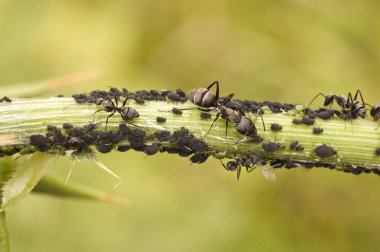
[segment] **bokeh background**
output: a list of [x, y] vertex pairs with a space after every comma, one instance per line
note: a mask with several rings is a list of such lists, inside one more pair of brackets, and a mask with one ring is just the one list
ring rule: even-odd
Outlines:
[[[221, 82], [222, 94], [236, 93], [239, 98], [298, 103], [308, 103], [317, 92], [346, 94], [360, 88], [367, 102], [373, 104], [380, 101], [380, 2], [375, 0], [361, 1], [326, 0], [318, 1], [294, 0], [266, 1], [253, 0], [183, 1], [134, 0], [94, 1], [0, 0], [0, 85], [15, 85], [19, 83], [34, 83], [76, 73], [80, 81], [74, 85], [44, 91], [40, 96], [65, 95], [110, 86], [126, 87], [131, 90], [144, 89], [189, 89], [206, 85], [217, 79]], [[32, 194], [7, 213], [13, 251], [279, 251], [377, 251], [380, 246], [378, 236], [380, 225], [379, 177], [371, 174], [357, 176], [326, 170], [277, 170], [277, 182], [268, 182], [256, 171], [248, 175], [243, 173], [238, 183], [234, 173], [227, 173], [216, 159], [200, 165], [191, 165], [187, 159], [165, 154], [144, 158], [145, 154], [129, 152], [98, 155], [101, 161], [122, 177], [123, 183], [113, 191], [114, 179], [90, 162], [76, 163], [71, 180], [127, 198], [135, 204], [128, 209], [96, 202], [62, 199]], [[61, 158], [50, 166], [50, 170], [65, 176], [71, 164], [69, 159]]]

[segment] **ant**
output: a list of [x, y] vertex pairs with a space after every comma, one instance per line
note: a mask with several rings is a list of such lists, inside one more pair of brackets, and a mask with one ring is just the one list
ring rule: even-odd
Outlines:
[[[206, 88], [199, 88], [191, 91], [188, 98], [192, 103], [202, 108], [197, 108], [203, 111], [209, 111], [216, 110], [217, 114], [209, 129], [207, 134], [209, 133], [216, 120], [221, 116], [226, 120], [226, 135], [227, 137], [228, 123], [230, 122], [235, 124], [235, 129], [241, 134], [245, 136], [257, 136], [257, 130], [253, 122], [246, 116], [242, 110], [236, 107], [228, 107], [226, 103], [230, 102], [234, 94], [231, 94], [226, 97], [219, 98], [219, 81], [215, 81]], [[210, 89], [216, 84], [216, 95]], [[263, 119], [261, 114], [260, 114], [263, 124], [265, 132], [265, 127]], [[261, 111], [260, 109], [256, 115], [255, 122], [256, 120], [257, 116]]]
[[[325, 99], [324, 106], [332, 105], [335, 99], [336, 103], [343, 109], [340, 111], [334, 110], [333, 112], [342, 119], [345, 120], [356, 119], [360, 117], [364, 119], [366, 118], [366, 112], [365, 103], [361, 91], [358, 89], [353, 97], [349, 91], [347, 98], [341, 95], [335, 94], [331, 94], [325, 95], [319, 92], [306, 107], [307, 109], [318, 96], [323, 96]], [[358, 97], [360, 97], [360, 101], [358, 101]]]
[[237, 180], [239, 180], [241, 171], [241, 167], [244, 166], [246, 169], [247, 173], [249, 173], [253, 171], [256, 167], [258, 167], [265, 178], [272, 181], [276, 179], [276, 175], [275, 175], [273, 167], [267, 168], [263, 165], [262, 160], [262, 153], [258, 152], [250, 155], [246, 156], [237, 157], [232, 161], [227, 162], [227, 165], [223, 164], [222, 160], [220, 160], [221, 163], [226, 170], [231, 171], [237, 171]]
[[139, 113], [134, 108], [130, 107], [125, 107], [128, 97], [124, 99], [122, 106], [118, 108], [118, 100], [116, 96], [114, 97], [115, 101], [115, 104], [110, 98], [106, 99], [100, 98], [94, 103], [97, 105], [102, 105], [104, 109], [100, 109], [96, 111], [93, 115], [101, 111], [111, 112], [112, 113], [107, 116], [106, 123], [106, 129], [107, 127], [108, 121], [110, 117], [111, 117], [117, 112], [119, 113], [124, 121], [129, 121], [135, 118], [139, 118]]

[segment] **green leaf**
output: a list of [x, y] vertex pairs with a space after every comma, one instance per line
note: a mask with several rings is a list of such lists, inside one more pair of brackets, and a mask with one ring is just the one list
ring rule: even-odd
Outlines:
[[51, 174], [46, 174], [38, 183], [34, 188], [33, 192], [49, 194], [55, 196], [76, 198], [81, 199], [85, 199], [96, 200], [108, 203], [116, 204], [126, 206], [131, 205], [128, 201], [120, 197], [108, 194], [104, 192], [91, 188], [87, 187], [71, 181], [65, 185], [65, 180], [55, 175]]
[[48, 160], [52, 159], [52, 155], [37, 152], [33, 154], [20, 156], [20, 157], [13, 161], [14, 165], [10, 168], [6, 165], [2, 165], [0, 174], [4, 179], [1, 184], [1, 206], [0, 211], [3, 211], [11, 206], [16, 203], [27, 195], [31, 191], [41, 178], [44, 174], [46, 168], [46, 164]]
[[0, 214], [0, 251], [2, 252], [6, 252], [10, 251], [9, 244], [9, 237], [6, 224], [5, 215], [5, 211], [1, 211]]

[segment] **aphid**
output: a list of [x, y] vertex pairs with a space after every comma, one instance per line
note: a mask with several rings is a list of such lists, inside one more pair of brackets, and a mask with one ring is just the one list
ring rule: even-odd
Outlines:
[[145, 147], [144, 149], [144, 153], [146, 153], [148, 155], [152, 155], [156, 154], [159, 150], [160, 149], [160, 145], [157, 143], [152, 143], [152, 144]]
[[[207, 88], [199, 88], [191, 91], [188, 95], [188, 99], [194, 104], [200, 107], [204, 107], [207, 108], [212, 107], [216, 107], [216, 104], [219, 97], [219, 82], [217, 81], [212, 82]], [[215, 94], [210, 90], [215, 84], [216, 86], [216, 94]]]
[[63, 128], [67, 130], [68, 129], [74, 128], [73, 127], [73, 125], [69, 123], [64, 123], [63, 126]]
[[271, 142], [270, 140], [270, 142], [263, 144], [263, 148], [266, 152], [273, 153], [276, 151], [280, 148], [280, 144], [275, 142]]
[[295, 149], [298, 144], [298, 141], [292, 141], [289, 146], [290, 149], [293, 150]]
[[323, 133], [323, 129], [319, 127], [314, 127], [313, 130], [314, 135], [315, 134], [319, 134]]
[[101, 142], [97, 145], [96, 144], [96, 148], [99, 152], [103, 153], [107, 153], [109, 152], [113, 149], [113, 145], [111, 143], [107, 143]]
[[301, 145], [297, 145], [295, 148], [296, 151], [303, 151], [304, 149], [305, 148]]
[[194, 140], [191, 140], [189, 144], [189, 148], [195, 152], [203, 152], [208, 150], [208, 146], [204, 141], [196, 139], [192, 139]]
[[117, 151], [122, 152], [128, 151], [130, 148], [128, 145], [121, 145], [117, 147]]
[[177, 89], [176, 92], [180, 97], [185, 98], [186, 98], [186, 93], [180, 89]]
[[171, 92], [167, 94], [167, 97], [171, 100], [177, 102], [181, 101], [181, 97], [176, 93]]
[[170, 132], [171, 131], [160, 131], [158, 132], [154, 132], [153, 134], [156, 139], [161, 142], [168, 141], [171, 139]]
[[314, 119], [313, 119], [308, 116], [304, 116], [301, 120], [302, 123], [306, 125], [313, 125], [314, 123]]
[[116, 96], [115, 98], [115, 103], [110, 99], [103, 99], [101, 98], [96, 101], [97, 106], [98, 105], [102, 105], [104, 109], [100, 109], [95, 112], [94, 115], [98, 112], [102, 111], [111, 112], [107, 117], [106, 122], [106, 126], [107, 128], [108, 121], [110, 117], [111, 117], [117, 112], [119, 113], [124, 121], [129, 121], [131, 120], [139, 117], [139, 113], [134, 108], [130, 107], [125, 107], [126, 101], [127, 103], [128, 98], [125, 99], [121, 107], [118, 107], [118, 102]]
[[3, 102], [4, 101], [9, 103], [13, 101], [9, 98], [10, 97], [5, 96], [4, 97], [0, 99], [0, 102]]
[[303, 123], [302, 122], [301, 119], [295, 118], [292, 120], [293, 124], [299, 125]]
[[30, 144], [33, 146], [37, 147], [38, 150], [42, 152], [44, 152], [48, 150], [50, 145], [50, 143], [49, 139], [44, 136], [40, 134], [35, 134], [37, 135], [31, 135], [30, 140]]
[[202, 112], [200, 115], [200, 116], [202, 119], [206, 119], [211, 118], [211, 114], [210, 113]]
[[378, 121], [380, 118], [380, 105], [374, 105], [376, 106], [372, 106], [370, 112], [370, 114], [374, 120], [374, 121]]
[[206, 161], [208, 159], [209, 155], [208, 153], [200, 153], [198, 154], [194, 154], [190, 159], [191, 162], [194, 163], [202, 163]]
[[282, 130], [282, 126], [277, 123], [273, 123], [272, 125], [271, 123], [271, 130], [274, 131], [281, 131]]
[[48, 131], [53, 131], [57, 129], [55, 128], [57, 127], [51, 125], [47, 126], [47, 128]]
[[337, 154], [337, 152], [332, 148], [324, 144], [323, 144], [314, 149], [314, 150], [317, 156], [321, 158], [328, 158], [333, 156]]
[[177, 108], [172, 108], [172, 112], [177, 115], [181, 115], [182, 114], [182, 110], [181, 110]]
[[156, 121], [160, 123], [166, 122], [166, 118], [162, 117], [158, 117], [157, 116]]
[[379, 156], [380, 156], [380, 148], [378, 148], [375, 150], [375, 154]]
[[334, 115], [335, 114], [333, 110], [324, 109], [321, 109], [316, 111], [317, 112], [317, 116], [322, 119], [326, 120], [332, 118]]

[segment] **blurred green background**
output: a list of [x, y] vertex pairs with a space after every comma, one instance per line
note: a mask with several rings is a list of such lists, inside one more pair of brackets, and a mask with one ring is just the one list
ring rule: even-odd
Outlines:
[[[295, 0], [271, 1], [199, 1], [147, 1], [46, 1], [0, 0], [0, 84], [5, 85], [41, 81], [79, 72], [85, 81], [77, 85], [49, 91], [39, 95], [47, 96], [87, 91], [112, 85], [131, 89], [188, 89], [207, 85], [216, 79], [220, 81], [223, 95], [234, 91], [237, 97], [259, 100], [274, 100], [282, 102], [307, 103], [317, 92], [346, 94], [360, 87], [367, 102], [373, 104], [379, 101], [380, 65], [380, 2], [375, 0], [363, 1], [317, 1]], [[127, 209], [96, 202], [62, 199], [32, 194], [8, 212], [8, 221], [13, 251], [305, 251], [376, 251], [380, 246], [378, 235], [380, 224], [379, 178], [373, 174], [357, 176], [326, 170], [314, 169], [308, 172], [303, 169], [277, 171], [277, 181], [273, 183], [266, 180], [256, 171], [248, 175], [243, 173], [238, 183], [234, 173], [227, 173], [216, 159], [201, 165], [191, 165], [187, 159], [165, 154], [146, 158], [140, 153], [129, 152], [99, 155], [100, 160], [124, 179], [120, 187], [114, 190], [115, 179], [89, 162], [75, 164], [71, 180], [128, 198], [135, 205]], [[65, 176], [71, 164], [69, 158], [60, 158], [49, 169]], [[88, 70], [100, 73], [96, 78], [87, 79]]]

